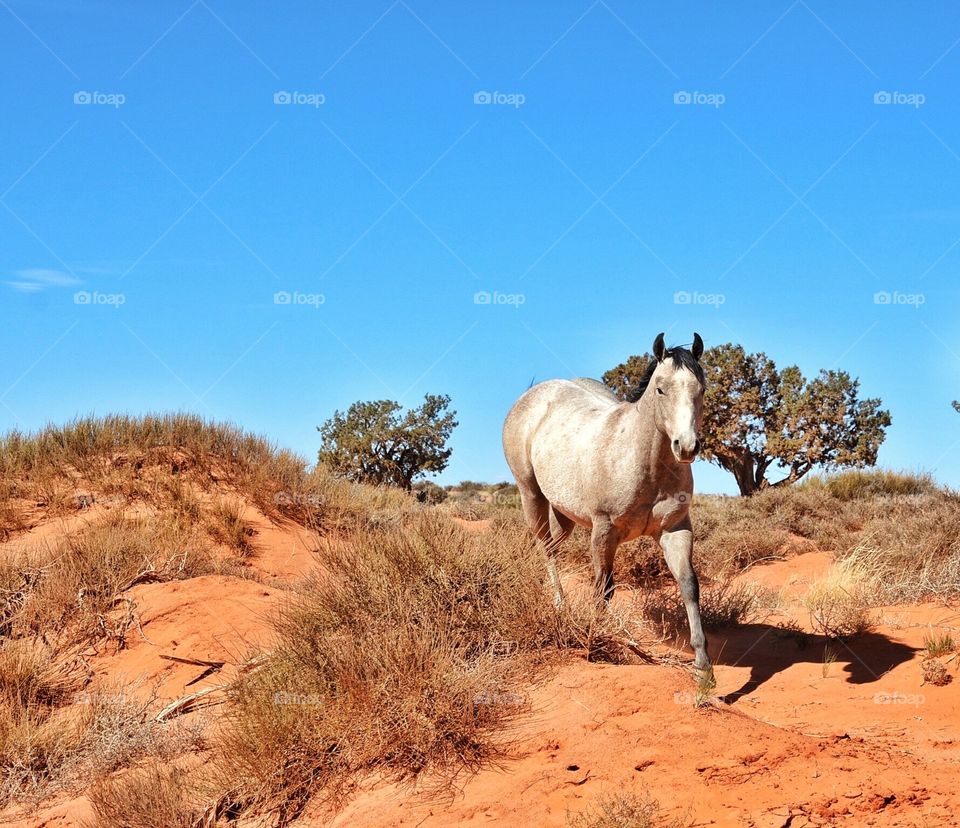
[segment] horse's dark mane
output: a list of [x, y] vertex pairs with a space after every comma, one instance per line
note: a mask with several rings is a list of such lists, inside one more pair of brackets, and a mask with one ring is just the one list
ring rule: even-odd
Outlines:
[[[665, 351], [663, 359], [672, 358], [675, 367], [690, 370], [697, 378], [701, 385], [705, 385], [705, 375], [701, 365], [689, 350], [681, 347], [674, 347]], [[650, 357], [647, 366], [636, 387], [627, 393], [626, 398], [628, 402], [637, 402], [646, 390], [658, 365], [656, 358]]]

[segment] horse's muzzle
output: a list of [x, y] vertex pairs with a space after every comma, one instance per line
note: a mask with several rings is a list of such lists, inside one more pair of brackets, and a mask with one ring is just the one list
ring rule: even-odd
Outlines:
[[678, 439], [672, 440], [672, 450], [676, 460], [681, 463], [687, 464], [692, 463], [700, 451], [701, 445], [699, 438], [696, 438], [692, 446], [686, 445]]

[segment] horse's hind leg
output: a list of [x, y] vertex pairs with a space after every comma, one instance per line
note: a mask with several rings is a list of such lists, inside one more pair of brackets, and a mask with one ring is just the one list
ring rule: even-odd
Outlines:
[[556, 565], [556, 553], [563, 538], [556, 540], [551, 536], [551, 508], [549, 502], [539, 489], [532, 486], [518, 485], [524, 514], [527, 525], [544, 546], [546, 552], [548, 577], [555, 594], [555, 599], [558, 606], [562, 604], [564, 599], [562, 587]]
[[551, 541], [548, 549], [547, 562], [548, 575], [555, 592], [557, 606], [562, 605], [564, 598], [556, 563], [557, 555], [562, 545], [571, 534], [575, 526], [575, 522], [558, 511], [550, 505], [549, 512]]
[[611, 522], [607, 518], [594, 517], [591, 535], [591, 554], [594, 570], [594, 582], [598, 600], [609, 601], [614, 593], [613, 569], [615, 553], [620, 541], [620, 536]]
[[692, 533], [689, 520], [670, 530], [663, 533], [660, 540], [668, 567], [678, 583], [687, 614], [690, 631], [690, 642], [695, 654], [694, 665], [701, 679], [711, 686], [715, 686], [712, 666], [707, 651], [706, 640], [703, 630], [699, 602], [699, 584], [692, 562]]

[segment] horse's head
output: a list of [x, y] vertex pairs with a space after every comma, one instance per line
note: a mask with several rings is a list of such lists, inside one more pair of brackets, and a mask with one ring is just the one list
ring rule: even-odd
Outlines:
[[695, 333], [691, 351], [680, 347], [666, 349], [664, 342], [664, 334], [660, 333], [652, 346], [656, 363], [649, 385], [654, 396], [655, 420], [657, 429], [669, 439], [672, 452], [676, 460], [681, 463], [692, 463], [701, 447], [699, 432], [702, 422], [703, 399], [705, 387], [704, 372], [698, 361], [703, 352], [703, 342], [699, 334]]

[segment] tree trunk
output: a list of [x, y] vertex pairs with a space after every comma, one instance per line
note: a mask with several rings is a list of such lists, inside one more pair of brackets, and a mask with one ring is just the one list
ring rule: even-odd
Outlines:
[[737, 455], [718, 458], [721, 466], [732, 473], [736, 480], [741, 495], [746, 496], [752, 495], [758, 491], [760, 487], [756, 479], [754, 457], [745, 450]]

